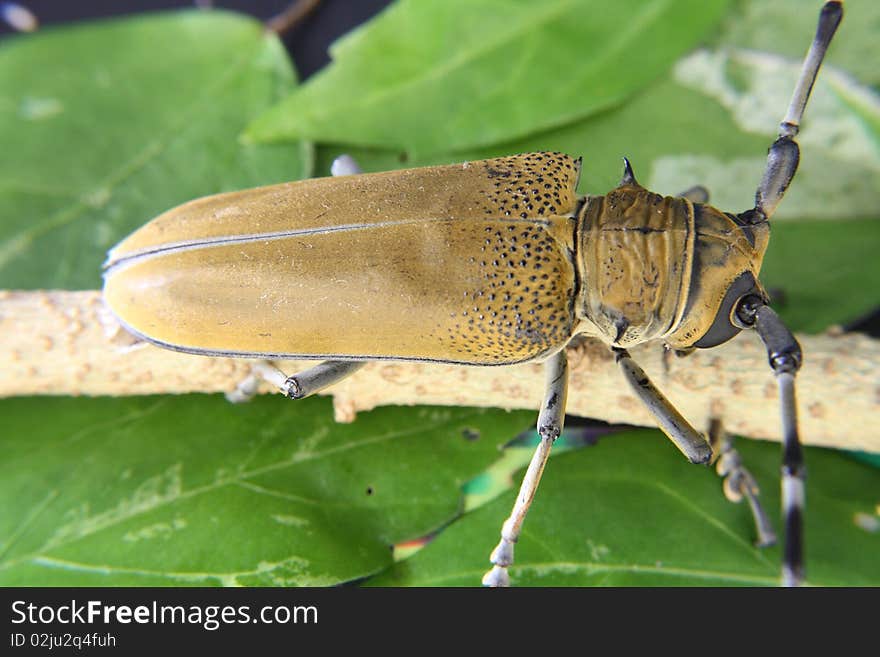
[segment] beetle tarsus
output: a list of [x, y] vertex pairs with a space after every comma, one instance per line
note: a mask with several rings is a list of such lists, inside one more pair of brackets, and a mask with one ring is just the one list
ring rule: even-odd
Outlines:
[[362, 169], [354, 158], [346, 154], [342, 154], [335, 159], [331, 165], [331, 175], [335, 177], [340, 176], [352, 175], [361, 173]]
[[757, 536], [755, 546], [761, 548], [775, 545], [777, 538], [771, 523], [759, 500], [759, 488], [753, 476], [743, 465], [742, 457], [733, 445], [733, 437], [724, 430], [720, 420], [714, 418], [710, 425], [709, 436], [716, 453], [719, 455], [715, 465], [717, 474], [723, 478], [723, 488], [726, 499], [734, 503], [740, 503], [743, 499], [747, 499], [755, 525]]
[[498, 566], [497, 565], [488, 572], [482, 577], [482, 584], [487, 587], [497, 588], [510, 587], [510, 577], [506, 567]]
[[261, 377], [254, 373], [251, 373], [237, 384], [235, 389], [225, 394], [227, 401], [234, 403], [243, 403], [249, 401], [255, 396], [258, 391], [260, 382], [262, 381]]

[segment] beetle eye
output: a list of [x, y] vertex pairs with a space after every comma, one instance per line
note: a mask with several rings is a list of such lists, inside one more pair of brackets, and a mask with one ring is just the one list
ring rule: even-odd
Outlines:
[[732, 315], [739, 300], [748, 295], [752, 294], [763, 296], [751, 271], [745, 271], [733, 282], [728, 289], [711, 326], [701, 339], [693, 345], [698, 348], [711, 348], [729, 340], [739, 333], [743, 327], [734, 321]]

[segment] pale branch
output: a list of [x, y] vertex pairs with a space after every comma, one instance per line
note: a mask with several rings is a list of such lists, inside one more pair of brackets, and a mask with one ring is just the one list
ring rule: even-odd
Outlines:
[[[250, 372], [250, 360], [186, 355], [138, 342], [120, 327], [103, 305], [100, 292], [0, 291], [0, 397], [31, 395], [130, 395], [229, 391]], [[682, 358], [666, 357], [658, 344], [632, 349], [630, 353], [679, 410], [698, 428], [708, 428], [711, 417], [719, 418], [732, 433], [779, 441], [780, 425], [776, 388], [765, 351], [757, 337], [746, 332], [725, 345]], [[808, 444], [880, 452], [880, 431], [876, 423], [880, 406], [880, 342], [858, 334], [799, 336], [805, 356], [797, 391], [802, 440]], [[540, 364], [499, 367], [468, 367], [420, 363], [383, 362], [370, 364], [327, 392], [334, 396], [336, 419], [350, 422], [358, 411], [391, 404], [436, 404], [538, 409], [544, 380]], [[631, 394], [608, 349], [592, 340], [570, 349], [571, 381], [568, 402], [569, 413], [613, 422], [655, 426], [652, 417]], [[279, 366], [289, 374], [315, 363], [280, 362]]]

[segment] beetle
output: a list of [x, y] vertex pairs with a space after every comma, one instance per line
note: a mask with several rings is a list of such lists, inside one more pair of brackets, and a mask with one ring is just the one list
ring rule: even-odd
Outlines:
[[736, 214], [712, 208], [700, 187], [670, 198], [642, 188], [625, 158], [622, 182], [604, 196], [576, 195], [581, 160], [554, 151], [382, 173], [356, 174], [353, 163], [339, 159], [333, 176], [216, 195], [194, 200], [160, 215], [110, 250], [104, 269], [104, 299], [121, 324], [134, 335], [163, 347], [189, 353], [262, 359], [317, 359], [324, 362], [290, 377], [264, 362], [234, 396], [249, 395], [258, 376], [269, 380], [290, 398], [300, 399], [344, 378], [369, 361], [396, 360], [494, 366], [543, 360], [548, 381], [537, 424], [541, 440], [529, 465], [511, 515], [505, 522], [484, 585], [508, 585], [514, 547], [551, 449], [563, 426], [568, 372], [565, 347], [576, 335], [594, 337], [612, 348], [626, 380], [653, 413], [660, 427], [691, 462], [706, 463], [714, 456], [709, 440], [682, 417], [631, 358], [626, 348], [645, 342], [660, 342], [682, 353], [719, 345], [745, 329], [754, 329], [765, 344], [779, 390], [783, 430], [782, 488], [786, 535], [781, 582], [797, 586], [804, 578], [801, 542], [804, 498], [803, 463], [797, 430], [794, 379], [802, 358], [798, 343], [771, 308], [758, 278], [773, 215], [797, 169], [800, 151], [794, 140], [817, 72], [842, 16], [842, 5], [832, 0], [822, 7], [817, 30], [758, 188], [754, 208]]

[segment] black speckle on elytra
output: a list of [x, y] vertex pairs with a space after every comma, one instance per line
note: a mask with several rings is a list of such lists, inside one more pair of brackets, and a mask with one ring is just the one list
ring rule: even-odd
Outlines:
[[[484, 362], [505, 362], [541, 352], [568, 339], [571, 319], [570, 281], [561, 278], [555, 258], [569, 257], [561, 253], [556, 240], [547, 234], [544, 221], [561, 207], [570, 213], [574, 208], [574, 168], [569, 157], [559, 153], [534, 153], [484, 161], [485, 184], [478, 206], [473, 209], [491, 225], [484, 225], [483, 257], [466, 257], [461, 260], [468, 263], [473, 287], [457, 298], [463, 301], [450, 308], [448, 323], [461, 319], [454, 329], [446, 324], [437, 333], [448, 350]], [[557, 270], [551, 278], [545, 272], [551, 268]], [[529, 218], [540, 220], [530, 224]], [[479, 306], [472, 305], [479, 298]]]

